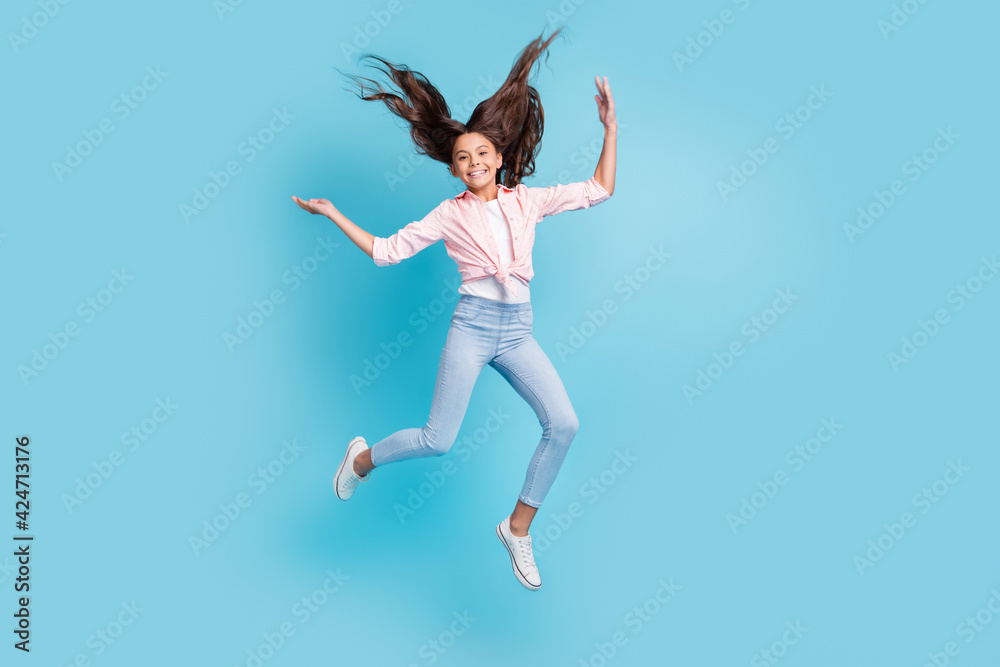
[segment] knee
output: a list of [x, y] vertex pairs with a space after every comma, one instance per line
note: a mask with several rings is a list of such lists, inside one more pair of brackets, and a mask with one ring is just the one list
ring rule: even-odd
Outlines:
[[551, 439], [567, 442], [567, 444], [572, 441], [578, 431], [579, 425], [578, 418], [574, 410], [571, 408], [557, 414], [551, 415], [548, 427]]
[[452, 442], [434, 441], [428, 451], [430, 456], [443, 456], [449, 451], [453, 443]]
[[448, 452], [454, 443], [456, 435], [452, 434], [444, 434], [425, 427], [418, 436], [421, 446], [424, 451], [426, 456], [442, 456]]

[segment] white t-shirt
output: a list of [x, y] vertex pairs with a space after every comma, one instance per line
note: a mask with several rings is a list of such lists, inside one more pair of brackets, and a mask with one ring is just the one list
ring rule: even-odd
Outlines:
[[[459, 294], [469, 294], [492, 300], [511, 303], [529, 302], [529, 286], [513, 274], [510, 278], [518, 282], [518, 292], [517, 296], [512, 296], [507, 288], [500, 284], [493, 275], [484, 278], [466, 283], [460, 286], [458, 290]], [[484, 203], [487, 213], [497, 244], [502, 265], [509, 265], [513, 260], [513, 243], [509, 225], [500, 207], [499, 200], [495, 199]]]

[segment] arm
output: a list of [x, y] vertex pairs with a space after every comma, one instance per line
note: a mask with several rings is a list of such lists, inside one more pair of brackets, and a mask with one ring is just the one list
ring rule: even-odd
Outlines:
[[443, 208], [450, 200], [445, 200], [426, 215], [423, 219], [409, 223], [404, 228], [387, 238], [375, 236], [357, 226], [325, 199], [312, 199], [305, 201], [293, 196], [293, 200], [302, 208], [315, 214], [322, 214], [329, 218], [363, 251], [372, 258], [376, 265], [385, 266], [397, 263], [414, 255], [443, 237], [441, 218]]
[[545, 217], [555, 215], [563, 212], [588, 208], [596, 205], [608, 199], [610, 195], [594, 176], [585, 181], [554, 185], [546, 187], [525, 187], [524, 191], [527, 195], [526, 215], [529, 221], [537, 224]]
[[373, 255], [374, 235], [364, 230], [359, 227], [340, 212], [334, 209], [333, 213], [327, 216], [347, 235], [349, 239], [353, 242], [371, 258]]
[[598, 77], [596, 81], [600, 95], [594, 95], [598, 105], [599, 116], [604, 126], [604, 145], [594, 175], [586, 181], [567, 184], [560, 184], [543, 188], [526, 188], [529, 203], [528, 218], [537, 223], [544, 217], [567, 211], [591, 207], [604, 201], [613, 194], [616, 164], [616, 144], [617, 126], [614, 113], [614, 104], [607, 78], [605, 76], [603, 84]]
[[616, 138], [617, 130], [616, 125], [605, 126], [603, 148], [594, 175], [594, 179], [607, 191], [609, 195], [613, 194], [614, 189], [616, 162]]
[[600, 119], [604, 126], [604, 140], [602, 152], [595, 171], [594, 178], [607, 192], [610, 197], [614, 190], [616, 163], [616, 142], [617, 126], [614, 111], [614, 103], [607, 77], [604, 77], [603, 86], [599, 78], [596, 81], [599, 92], [605, 96], [595, 95], [598, 106]]
[[383, 266], [395, 264], [416, 254], [430, 245], [443, 238], [441, 215], [442, 207], [448, 203], [447, 199], [420, 220], [411, 222], [388, 238], [374, 237], [371, 255], [376, 265]]
[[325, 199], [311, 199], [306, 201], [292, 195], [293, 200], [302, 208], [314, 214], [322, 214], [330, 219], [364, 252], [369, 256], [373, 257], [374, 236], [356, 225], [334, 207], [332, 203]]

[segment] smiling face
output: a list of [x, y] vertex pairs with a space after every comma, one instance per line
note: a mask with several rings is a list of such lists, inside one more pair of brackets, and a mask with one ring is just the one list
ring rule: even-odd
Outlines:
[[472, 191], [480, 191], [496, 182], [496, 174], [502, 163], [501, 154], [496, 151], [492, 142], [480, 133], [473, 132], [464, 134], [456, 138], [452, 151], [451, 173], [462, 180]]

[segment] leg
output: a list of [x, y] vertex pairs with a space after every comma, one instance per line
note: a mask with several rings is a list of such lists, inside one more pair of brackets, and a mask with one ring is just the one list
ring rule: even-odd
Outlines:
[[535, 511], [542, 503], [556, 477], [578, 428], [578, 419], [556, 370], [535, 339], [529, 335], [496, 357], [490, 363], [534, 410], [542, 427], [542, 435], [530, 462], [515, 511], [511, 518], [512, 529], [527, 531]]
[[441, 356], [428, 422], [423, 428], [411, 428], [398, 431], [371, 446], [369, 450], [355, 459], [355, 474], [365, 474], [373, 467], [412, 458], [444, 455], [455, 441], [475, 383], [488, 358], [489, 349], [473, 331], [453, 323], [449, 330]]
[[367, 448], [355, 457], [353, 468], [356, 475], [360, 477], [365, 475], [375, 467], [371, 459], [371, 449]]
[[528, 534], [530, 525], [538, 508], [527, 505], [518, 499], [514, 510], [510, 516], [510, 529], [512, 534], [516, 536], [522, 537]]

